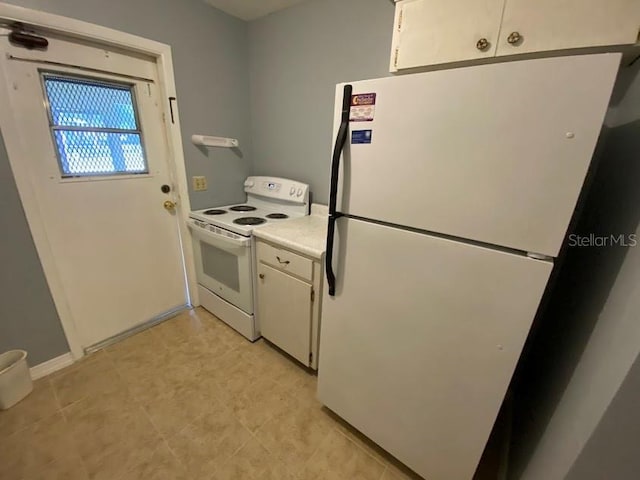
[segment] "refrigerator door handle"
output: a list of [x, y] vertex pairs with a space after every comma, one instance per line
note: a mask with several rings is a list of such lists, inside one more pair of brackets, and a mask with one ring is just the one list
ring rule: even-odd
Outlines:
[[328, 286], [328, 293], [331, 297], [335, 295], [336, 280], [333, 268], [333, 252], [336, 220], [342, 215], [336, 211], [340, 161], [347, 137], [350, 118], [350, 109], [352, 97], [352, 85], [345, 85], [344, 88], [341, 119], [341, 123], [339, 128], [333, 153], [331, 172], [331, 179], [329, 203], [329, 211], [327, 240], [325, 260], [325, 267]]

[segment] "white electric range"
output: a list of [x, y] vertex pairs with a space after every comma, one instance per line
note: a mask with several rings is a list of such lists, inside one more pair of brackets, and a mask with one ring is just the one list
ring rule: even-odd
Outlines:
[[246, 203], [210, 208], [191, 212], [188, 225], [192, 233], [201, 305], [247, 338], [253, 342], [261, 336], [254, 317], [254, 262], [252, 230], [261, 226], [309, 214], [309, 185], [283, 178], [255, 176], [246, 178], [243, 189], [247, 194]]

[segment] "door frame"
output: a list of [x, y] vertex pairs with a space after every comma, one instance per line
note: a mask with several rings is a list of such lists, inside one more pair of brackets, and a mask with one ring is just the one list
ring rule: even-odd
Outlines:
[[[169, 152], [168, 159], [170, 173], [176, 183], [174, 193], [177, 200], [177, 211], [187, 289], [187, 303], [199, 305], [194, 254], [186, 221], [191, 208], [188, 192], [188, 181], [185, 164], [178, 106], [175, 100], [170, 115], [168, 99], [177, 97], [171, 49], [169, 45], [94, 24], [41, 11], [0, 3], [0, 22], [17, 22], [73, 38], [146, 55], [155, 58], [157, 64], [160, 95], [163, 99], [162, 110], [166, 120], [164, 124]], [[74, 360], [81, 358], [84, 354], [76, 324], [71, 313], [67, 297], [47, 237], [27, 162], [22, 160], [28, 155], [19, 135], [13, 112], [9, 105], [10, 90], [4, 79], [0, 79], [0, 125], [11, 167], [25, 214], [50, 291]], [[173, 123], [167, 119], [174, 117]]]

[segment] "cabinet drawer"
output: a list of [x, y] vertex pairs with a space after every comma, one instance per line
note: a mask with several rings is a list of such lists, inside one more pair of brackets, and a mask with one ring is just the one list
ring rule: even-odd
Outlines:
[[272, 266], [278, 269], [300, 277], [312, 282], [313, 268], [313, 261], [289, 251], [277, 248], [265, 243], [259, 241], [257, 244], [257, 257], [258, 261]]

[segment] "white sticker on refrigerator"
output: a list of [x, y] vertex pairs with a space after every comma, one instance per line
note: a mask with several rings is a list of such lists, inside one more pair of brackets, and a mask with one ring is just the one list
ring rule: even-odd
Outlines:
[[350, 112], [350, 122], [365, 122], [374, 120], [376, 100], [376, 93], [366, 93], [353, 95], [352, 94]]

